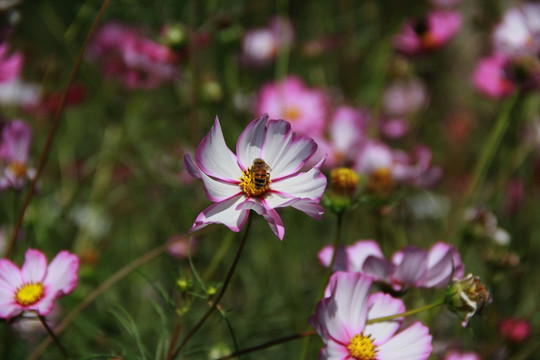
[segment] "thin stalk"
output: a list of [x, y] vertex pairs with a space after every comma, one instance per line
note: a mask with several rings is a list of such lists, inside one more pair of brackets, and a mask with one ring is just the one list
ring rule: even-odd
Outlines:
[[[520, 94], [518, 93], [506, 101], [500, 113], [496, 123], [485, 144], [478, 160], [473, 170], [472, 177], [458, 206], [451, 217], [448, 229], [448, 239], [450, 240], [459, 229], [461, 223], [461, 219], [464, 209], [474, 201], [478, 189], [485, 179], [487, 171], [492, 162], [496, 151], [506, 131], [510, 122], [510, 113], [516, 102]], [[455, 246], [459, 246], [460, 239], [455, 239]]]
[[338, 250], [340, 243], [342, 229], [343, 221], [343, 212], [339, 212], [337, 215], [337, 227], [335, 236], [333, 244], [333, 252], [330, 264], [328, 268], [323, 285], [322, 291], [319, 293], [321, 298], [324, 293], [324, 291], [333, 272], [333, 270], [337, 257]]
[[285, 337], [267, 342], [263, 344], [259, 345], [236, 352], [221, 358], [218, 360], [226, 360], [235, 358], [243, 355], [261, 350], [277, 345], [285, 343], [291, 341], [312, 336], [318, 333], [314, 330], [309, 331]]
[[171, 357], [168, 357], [168, 360], [174, 359], [185, 345], [201, 327], [216, 308], [226, 291], [233, 275], [242, 253], [245, 246], [248, 235], [251, 225], [252, 220], [252, 216], [251, 211], [248, 216], [246, 227], [241, 243], [234, 260], [221, 288], [219, 293], [214, 300], [212, 305], [196, 324], [188, 334], [184, 338], [177, 349], [174, 352]]
[[55, 334], [49, 326], [46, 321], [46, 320], [43, 316], [39, 315], [38, 316], [38, 317], [43, 325], [47, 332], [53, 340], [62, 353], [65, 359], [70, 359], [66, 351], [59, 341]]
[[[169, 245], [170, 244], [166, 243], [151, 250], [125, 266], [108, 279], [92, 292], [75, 308], [66, 316], [56, 329], [56, 336], [63, 332], [72, 321], [86, 308], [100, 295], [126, 276], [139, 267], [163, 253], [168, 249]], [[39, 345], [34, 351], [29, 358], [29, 360], [37, 360], [52, 342], [50, 338], [48, 338]]]
[[102, 5], [100, 10], [89, 31], [79, 52], [69, 77], [56, 112], [43, 150], [39, 162], [36, 172], [24, 201], [16, 222], [12, 235], [5, 254], [5, 258], [10, 258], [27, 208], [34, 193], [39, 178], [45, 165], [59, 121], [69, 90], [74, 81], [82, 61], [84, 54], [89, 42], [93, 35], [103, 15], [111, 0], [105, 0]]

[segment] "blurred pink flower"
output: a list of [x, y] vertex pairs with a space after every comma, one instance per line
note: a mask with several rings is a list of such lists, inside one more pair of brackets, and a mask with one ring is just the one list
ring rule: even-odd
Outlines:
[[294, 38], [294, 31], [291, 24], [287, 19], [280, 17], [275, 17], [267, 27], [252, 29], [245, 34], [243, 41], [243, 60], [247, 63], [253, 65], [262, 65], [266, 64], [272, 60], [282, 51], [288, 48], [292, 45]]
[[178, 234], [171, 236], [168, 240], [169, 245], [167, 249], [167, 253], [173, 257], [177, 259], [184, 259], [188, 258], [189, 251], [192, 255], [195, 250], [197, 241], [194, 237], [192, 242], [192, 246], [190, 250], [190, 237], [191, 236], [184, 234]]
[[385, 89], [383, 96], [383, 108], [386, 115], [393, 116], [406, 116], [422, 109], [427, 105], [428, 99], [427, 89], [423, 83], [419, 80], [412, 79], [407, 81], [398, 81], [391, 84]]
[[444, 356], [444, 360], [481, 360], [481, 357], [477, 354], [473, 352], [459, 352], [454, 350]]
[[518, 6], [510, 8], [505, 12], [501, 21], [494, 30], [493, 35], [493, 42], [495, 51], [499, 52], [511, 57], [515, 56], [528, 55], [537, 56], [540, 51], [540, 3], [526, 2]]
[[379, 123], [379, 130], [382, 136], [386, 137], [385, 138], [393, 140], [403, 138], [409, 131], [409, 124], [407, 120], [403, 118], [382, 118]]
[[461, 15], [457, 12], [446, 10], [433, 10], [423, 19], [406, 22], [403, 26], [400, 33], [394, 37], [394, 45], [397, 50], [410, 55], [420, 55], [437, 49], [448, 43], [457, 33], [461, 29], [462, 21]]
[[23, 57], [21, 53], [16, 52], [8, 56], [8, 43], [0, 43], [0, 83], [4, 83], [12, 81], [19, 77], [22, 68], [23, 62]]
[[208, 198], [215, 203], [199, 214], [190, 232], [198, 230], [212, 223], [220, 223], [237, 232], [241, 229], [247, 219], [248, 211], [253, 210], [267, 220], [273, 232], [282, 240], [285, 230], [281, 219], [275, 209], [282, 207], [291, 206], [316, 219], [320, 218], [324, 210], [319, 204], [327, 183], [325, 176], [321, 173], [320, 168], [324, 161], [324, 156], [315, 166], [306, 172], [298, 172], [317, 150], [317, 144], [310, 138], [297, 135], [291, 130], [291, 125], [285, 120], [269, 120], [266, 114], [249, 124], [239, 137], [236, 147], [236, 155], [226, 146], [218, 119], [196, 150], [195, 160], [188, 153], [184, 158], [186, 168], [192, 176], [202, 179]]
[[105, 77], [116, 77], [121, 80], [124, 86], [130, 89], [153, 89], [165, 82], [173, 80], [177, 72], [177, 54], [167, 47], [142, 36], [138, 29], [115, 23], [109, 23], [101, 28], [96, 34], [92, 42], [89, 46], [88, 54], [91, 59], [101, 63]]
[[499, 334], [505, 338], [510, 342], [518, 344], [523, 342], [528, 339], [531, 334], [532, 330], [531, 323], [526, 319], [520, 318], [509, 317], [502, 320], [498, 326], [498, 330]]
[[477, 64], [472, 76], [472, 83], [477, 90], [486, 96], [497, 99], [511, 95], [516, 89], [515, 83], [509, 79], [506, 69], [509, 64], [509, 59], [500, 54], [495, 54], [491, 56], [481, 59]]
[[315, 138], [319, 146], [318, 150], [318, 154], [322, 155], [326, 153], [328, 156], [324, 165], [327, 169], [339, 166], [347, 166], [353, 162], [356, 154], [366, 140], [367, 134], [367, 114], [361, 110], [348, 106], [340, 106], [334, 112], [328, 127], [329, 139], [323, 138]]
[[2, 135], [0, 145], [0, 166], [4, 165], [0, 172], [0, 189], [4, 189], [11, 187], [18, 189], [22, 188], [27, 179], [32, 179], [35, 175], [35, 169], [28, 167], [28, 160], [32, 134], [29, 126], [24, 121], [16, 119], [6, 124], [2, 130]]
[[74, 290], [78, 281], [77, 273], [79, 264], [78, 258], [67, 251], [61, 251], [47, 266], [47, 260], [44, 254], [38, 250], [28, 249], [25, 255], [25, 260], [21, 270], [8, 259], [0, 259], [0, 317], [8, 320], [21, 314], [25, 311], [34, 311], [43, 317], [53, 310], [55, 298], [68, 294]]
[[320, 352], [319, 359], [326, 360], [348, 360], [367, 359], [390, 360], [405, 358], [419, 360], [426, 360], [432, 352], [431, 336], [427, 327], [418, 322], [396, 333], [401, 326], [403, 318], [370, 324], [366, 324], [367, 320], [403, 313], [406, 309], [402, 300], [396, 299], [384, 293], [376, 293], [369, 295], [372, 283], [371, 278], [358, 273], [335, 272], [332, 276], [326, 291], [326, 296], [317, 304], [315, 314], [310, 317], [310, 325], [319, 333], [325, 346]]
[[278, 82], [271, 82], [264, 85], [259, 91], [257, 95], [257, 102], [254, 110], [258, 114], [268, 113], [270, 118], [279, 119], [283, 119], [290, 122], [294, 131], [312, 137], [321, 137], [325, 125], [325, 121], [327, 114], [327, 99], [325, 93], [319, 89], [311, 89], [306, 87], [301, 79], [295, 76], [289, 76]]
[[[441, 242], [434, 244], [429, 251], [411, 246], [404, 247], [401, 251], [393, 253], [391, 262], [385, 258], [377, 242], [370, 240], [361, 240], [350, 246], [339, 248], [333, 271], [342, 271], [357, 272], [372, 276], [375, 280], [389, 284], [398, 292], [404, 286], [445, 288], [451, 279], [458, 279], [464, 276], [464, 267], [459, 254], [454, 246]], [[333, 246], [326, 246], [318, 254], [320, 262], [325, 266], [329, 266], [333, 252]]]

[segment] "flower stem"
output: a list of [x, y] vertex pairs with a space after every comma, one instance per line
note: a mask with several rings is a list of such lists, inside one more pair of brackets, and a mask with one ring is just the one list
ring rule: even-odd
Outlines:
[[22, 207], [20, 211], [9, 243], [4, 257], [10, 258], [16, 240], [27, 208], [36, 188], [37, 182], [41, 174], [47, 159], [50, 149], [68, 93], [71, 86], [74, 81], [80, 66], [87, 47], [103, 15], [111, 0], [105, 0], [102, 5], [100, 10], [89, 31], [79, 52], [69, 77], [64, 91], [61, 98], [44, 147], [41, 155], [37, 169], [26, 196], [24, 199]]
[[335, 236], [333, 244], [333, 252], [330, 264], [329, 264], [321, 292], [319, 298], [323, 297], [324, 291], [333, 272], [333, 269], [337, 258], [338, 248], [339, 248], [342, 229], [343, 219], [343, 212], [339, 212], [337, 215], [337, 227]]
[[70, 358], [65, 350], [52, 330], [47, 323], [45, 318], [43, 317], [45, 316], [38, 315], [38, 317], [46, 330], [55, 343], [62, 353], [65, 359], [70, 359]]
[[407, 311], [403, 313], [386, 316], [373, 319], [368, 319], [365, 324], [370, 324], [387, 321], [399, 318], [408, 316], [424, 311], [440, 306], [444, 305], [445, 303], [444, 299], [441, 300], [436, 302], [419, 308]]
[[243, 250], [245, 246], [248, 235], [251, 225], [252, 220], [252, 216], [251, 211], [248, 216], [246, 227], [241, 243], [234, 260], [225, 279], [220, 291], [214, 300], [212, 305], [203, 316], [196, 324], [192, 329], [184, 338], [177, 349], [172, 353], [172, 356], [168, 357], [168, 360], [173, 359], [177, 356], [181, 350], [185, 345], [201, 327], [216, 308], [225, 293], [238, 263]]
[[297, 334], [270, 341], [259, 345], [236, 352], [221, 358], [218, 360], [226, 360], [235, 358], [243, 355], [261, 350], [277, 345], [281, 344], [298, 339], [305, 338], [318, 334], [313, 330]]

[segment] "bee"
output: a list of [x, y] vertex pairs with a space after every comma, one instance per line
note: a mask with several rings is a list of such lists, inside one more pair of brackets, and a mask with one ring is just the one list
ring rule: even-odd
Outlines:
[[260, 158], [255, 158], [253, 164], [250, 171], [253, 179], [254, 186], [256, 190], [261, 190], [264, 186], [268, 184], [270, 180], [270, 174], [271, 168], [266, 164], [264, 160]]

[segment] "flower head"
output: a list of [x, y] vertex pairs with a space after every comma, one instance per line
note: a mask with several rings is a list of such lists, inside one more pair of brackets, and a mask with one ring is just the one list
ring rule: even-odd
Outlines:
[[319, 204], [326, 186], [326, 177], [319, 171], [324, 159], [320, 160], [316, 166], [305, 172], [299, 172], [304, 165], [312, 156], [318, 145], [310, 138], [296, 135], [287, 121], [281, 120], [269, 120], [266, 114], [249, 124], [239, 137], [235, 154], [227, 147], [217, 117], [213, 127], [197, 148], [195, 158], [188, 154], [184, 157], [186, 169], [194, 176], [202, 179], [208, 198], [215, 203], [199, 214], [190, 231], [196, 231], [212, 223], [220, 223], [235, 231], [239, 231], [247, 219], [248, 211], [253, 210], [264, 217], [268, 222], [273, 232], [282, 240], [284, 235], [284, 227], [281, 219], [275, 209], [282, 207], [291, 206], [304, 212], [314, 218], [319, 219], [324, 210]]
[[320, 359], [327, 360], [391, 360], [401, 358], [407, 358], [419, 360], [427, 359], [432, 351], [431, 336], [427, 327], [418, 322], [399, 332], [403, 318], [367, 324], [368, 320], [402, 313], [406, 310], [403, 302], [383, 293], [369, 294], [372, 282], [372, 278], [356, 273], [337, 272], [331, 276], [326, 292], [327, 297], [323, 298], [317, 305], [315, 314], [310, 318], [310, 324], [317, 330], [325, 345], [320, 354]]
[[532, 55], [540, 53], [540, 38], [538, 35], [540, 32], [540, 23], [538, 20], [540, 17], [540, 4], [531, 2], [525, 3], [519, 6], [510, 8], [506, 11], [502, 19], [493, 32], [493, 42], [495, 50], [509, 56], [524, 55]]
[[468, 325], [468, 321], [476, 314], [481, 313], [486, 303], [491, 302], [491, 296], [485, 287], [481, 282], [479, 277], [469, 274], [462, 279], [454, 281], [447, 287], [445, 300], [450, 309], [460, 317], [463, 319], [462, 326], [464, 327]]
[[246, 63], [253, 65], [262, 65], [267, 63], [273, 59], [282, 51], [292, 45], [294, 37], [294, 31], [289, 20], [281, 17], [276, 17], [270, 21], [268, 26], [261, 28], [252, 29], [247, 32], [243, 40], [243, 57]]
[[28, 249], [25, 255], [25, 260], [21, 270], [8, 259], [0, 259], [0, 318], [10, 319], [21, 314], [25, 311], [33, 311], [42, 316], [49, 314], [54, 308], [54, 300], [58, 297], [68, 294], [74, 290], [78, 280], [77, 273], [79, 262], [78, 257], [66, 251], [60, 251], [47, 267], [47, 260], [44, 254], [38, 250]]
[[23, 62], [23, 56], [19, 52], [8, 55], [8, 45], [5, 43], [0, 43], [0, 83], [5, 83], [17, 79], [21, 71]]
[[516, 90], [516, 86], [510, 78], [505, 70], [509, 64], [509, 60], [506, 56], [499, 54], [494, 55], [481, 59], [476, 66], [472, 76], [472, 82], [475, 88], [484, 95], [496, 99], [502, 98], [512, 94]]
[[520, 344], [529, 338], [532, 332], [532, 328], [530, 322], [526, 318], [507, 317], [500, 322], [498, 327], [498, 331], [500, 335], [501, 335], [509, 341], [516, 344]]
[[11, 187], [18, 189], [22, 187], [27, 179], [32, 179], [35, 175], [35, 169], [28, 167], [28, 160], [32, 134], [29, 126], [23, 120], [13, 120], [3, 127], [0, 142], [0, 165], [4, 165], [3, 169], [0, 173], [0, 189]]

